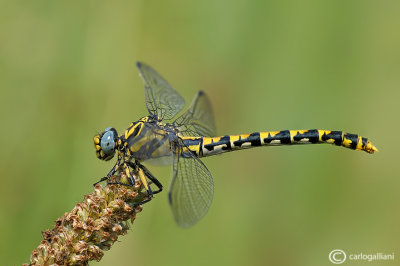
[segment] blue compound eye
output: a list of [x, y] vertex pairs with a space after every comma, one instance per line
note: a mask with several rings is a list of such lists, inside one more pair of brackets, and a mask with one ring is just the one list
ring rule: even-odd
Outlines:
[[113, 131], [106, 131], [102, 136], [100, 144], [101, 148], [105, 154], [111, 154], [113, 153], [115, 148], [114, 133]]

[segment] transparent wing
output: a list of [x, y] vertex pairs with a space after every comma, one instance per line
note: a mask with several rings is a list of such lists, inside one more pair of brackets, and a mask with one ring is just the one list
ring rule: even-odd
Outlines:
[[171, 119], [184, 107], [185, 103], [184, 99], [169, 85], [167, 81], [160, 76], [154, 69], [144, 63], [138, 62], [137, 66], [139, 70], [139, 73], [144, 83], [145, 87], [145, 96], [146, 106], [148, 110], [151, 115], [157, 116], [162, 119]]
[[184, 136], [201, 136], [210, 137], [216, 135], [216, 130], [214, 117], [210, 100], [204, 92], [199, 91], [194, 98], [190, 106], [187, 111], [175, 120], [174, 125], [178, 128], [180, 133]]
[[200, 220], [207, 212], [211, 204], [213, 196], [213, 182], [211, 174], [204, 164], [194, 155], [190, 153], [188, 158], [181, 157], [178, 152], [174, 156], [173, 162], [172, 179], [169, 194], [170, 205], [175, 219], [179, 226], [186, 228], [192, 226]]

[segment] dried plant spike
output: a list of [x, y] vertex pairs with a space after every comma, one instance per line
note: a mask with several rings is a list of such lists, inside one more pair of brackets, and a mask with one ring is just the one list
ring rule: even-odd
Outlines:
[[66, 213], [55, 221], [55, 225], [53, 229], [42, 232], [43, 239], [37, 248], [32, 251], [29, 264], [23, 265], [88, 265], [88, 262], [92, 260], [100, 261], [104, 254], [103, 252], [110, 249], [119, 236], [126, 234], [129, 227], [129, 221], [134, 222], [137, 213], [143, 209], [139, 204], [148, 195], [142, 192], [143, 186], [138, 182], [132, 187], [117, 185], [106, 185], [103, 187], [98, 184], [94, 187], [94, 192], [85, 196], [83, 201], [79, 203], [73, 208], [71, 212]]

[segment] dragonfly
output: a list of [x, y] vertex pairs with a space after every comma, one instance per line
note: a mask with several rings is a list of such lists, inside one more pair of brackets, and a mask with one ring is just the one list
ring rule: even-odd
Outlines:
[[[105, 161], [111, 160], [117, 151], [117, 161], [109, 173], [96, 183], [107, 180], [108, 184], [118, 184], [128, 186], [135, 186], [135, 177], [140, 180], [147, 193], [147, 198], [140, 203], [143, 204], [151, 200], [153, 196], [163, 190], [163, 186], [142, 163], [153, 160], [166, 161], [172, 163], [171, 181], [168, 196], [173, 215], [178, 225], [182, 227], [189, 227], [194, 225], [207, 213], [213, 199], [214, 189], [212, 175], [200, 158], [232, 151], [264, 146], [328, 143], [373, 154], [377, 149], [368, 139], [354, 134], [338, 131], [314, 129], [308, 130], [291, 130], [256, 132], [248, 134], [216, 136], [216, 128], [211, 103], [205, 92], [199, 91], [195, 96], [189, 107], [180, 116], [176, 115], [185, 107], [185, 102], [182, 96], [159, 74], [151, 67], [144, 63], [138, 62], [137, 67], [144, 84], [145, 102], [149, 114], [130, 124], [123, 134], [119, 135], [114, 127], [109, 127], [93, 138], [97, 157]], [[123, 172], [127, 177], [127, 182], [114, 181], [110, 178], [118, 171]], [[153, 184], [158, 188], [154, 191], [150, 188]]]

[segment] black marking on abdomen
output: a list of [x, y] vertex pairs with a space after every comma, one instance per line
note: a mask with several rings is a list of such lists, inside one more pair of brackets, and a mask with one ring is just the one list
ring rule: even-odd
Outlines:
[[246, 138], [241, 139], [241, 137], [239, 137], [239, 140], [233, 142], [234, 146], [240, 147], [245, 143], [251, 142], [251, 146], [261, 146], [260, 132], [259, 134], [259, 132], [254, 132], [256, 133], [252, 133]]
[[270, 133], [269, 133], [267, 138], [264, 138], [264, 143], [268, 144], [275, 140], [279, 140], [281, 144], [291, 144], [290, 131], [288, 130], [285, 130], [281, 131], [274, 136], [272, 137]]
[[232, 150], [231, 144], [230, 141], [230, 136], [228, 135], [221, 137], [219, 141], [204, 145], [204, 149], [205, 148], [209, 151], [215, 150], [214, 149], [215, 147], [221, 145], [227, 145], [222, 147], [222, 150], [226, 150], [228, 151]]
[[348, 133], [344, 135], [344, 139], [345, 138], [351, 141], [350, 148], [355, 150], [357, 147], [358, 139], [358, 135], [354, 134], [353, 134]]
[[330, 139], [334, 139], [334, 144], [338, 146], [341, 146], [342, 142], [342, 131], [332, 131], [328, 134], [325, 134], [325, 133], [321, 136], [321, 140], [325, 142]]
[[362, 148], [363, 148], [367, 145], [368, 141], [368, 139], [363, 137], [362, 138]]
[[201, 144], [202, 140], [202, 138], [196, 138], [194, 139], [183, 139], [184, 144], [189, 147], [193, 145], [194, 146], [199, 146], [197, 145]]
[[293, 136], [294, 141], [299, 142], [305, 139], [308, 139], [308, 142], [313, 143], [318, 143], [319, 141], [319, 133], [317, 129], [313, 129], [306, 131], [302, 134], [298, 132], [294, 137]]
[[200, 138], [199, 149], [199, 154], [198, 155], [199, 157], [203, 157], [203, 137]]

